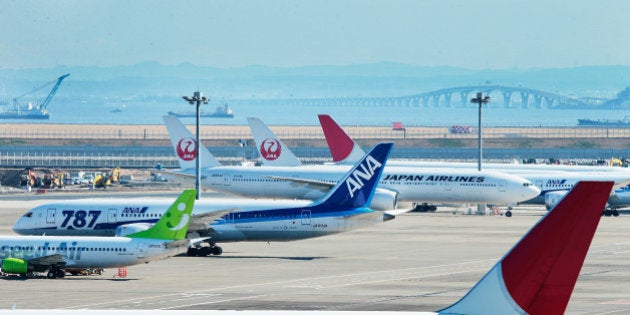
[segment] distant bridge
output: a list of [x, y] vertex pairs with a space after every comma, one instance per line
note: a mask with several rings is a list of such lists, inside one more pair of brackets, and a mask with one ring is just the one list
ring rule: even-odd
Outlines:
[[434, 107], [453, 108], [476, 107], [477, 105], [470, 102], [471, 98], [475, 97], [479, 91], [491, 96], [491, 103], [493, 107], [515, 108], [577, 108], [590, 104], [586, 100], [579, 99], [543, 91], [519, 87], [512, 87], [496, 85], [457, 87], [444, 89], [407, 96], [393, 97], [342, 98], [283, 99], [279, 100], [260, 100], [259, 102], [268, 102], [280, 105], [289, 105], [293, 104], [302, 105], [344, 106], [357, 107], [373, 106], [378, 107], [410, 107], [429, 108]]

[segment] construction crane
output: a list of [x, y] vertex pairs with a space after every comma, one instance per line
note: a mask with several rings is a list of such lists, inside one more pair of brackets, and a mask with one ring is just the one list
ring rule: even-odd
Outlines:
[[[70, 75], [69, 73], [59, 77], [55, 80], [46, 83], [28, 92], [14, 98], [13, 101], [14, 109], [4, 112], [0, 112], [0, 118], [9, 118], [13, 119], [15, 118], [38, 119], [48, 119], [49, 115], [47, 111], [47, 107], [64, 79]], [[52, 89], [42, 103], [38, 105], [34, 105], [29, 102], [28, 108], [22, 108], [19, 100], [26, 96], [31, 95], [40, 90], [54, 83], [55, 83]]]

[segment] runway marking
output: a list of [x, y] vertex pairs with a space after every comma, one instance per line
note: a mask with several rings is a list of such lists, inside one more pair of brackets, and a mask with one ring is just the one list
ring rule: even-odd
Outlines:
[[[612, 314], [619, 313], [625, 313], [630, 310], [630, 308], [626, 308], [624, 309], [623, 309], [611, 311], [599, 313], [594, 314], [596, 315]], [[608, 304], [606, 303], [599, 303], [602, 304]]]
[[601, 304], [621, 305], [630, 305], [630, 300], [619, 299], [617, 300], [608, 301], [600, 303]]
[[262, 294], [258, 295], [250, 296], [246, 297], [242, 297], [227, 299], [215, 301], [205, 301], [201, 303], [188, 304], [184, 305], [172, 306], [173, 307], [160, 308], [163, 310], [182, 308], [200, 305], [209, 304], [228, 302], [240, 300], [244, 300], [262, 297], [277, 295], [281, 295], [279, 294]]

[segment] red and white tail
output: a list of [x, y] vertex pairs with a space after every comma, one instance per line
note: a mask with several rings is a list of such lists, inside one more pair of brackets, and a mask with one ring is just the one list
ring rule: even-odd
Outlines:
[[[172, 146], [178, 158], [181, 169], [195, 169], [196, 165], [196, 150], [197, 142], [191, 132], [182, 124], [180, 120], [175, 117], [166, 115], [168, 116], [163, 116], [164, 121], [168, 131]], [[221, 165], [202, 143], [199, 149], [201, 168], [209, 168]]]
[[249, 125], [261, 158], [262, 164], [266, 166], [299, 166], [302, 164], [294, 154], [259, 118], [249, 117], [248, 122]]
[[607, 200], [613, 186], [613, 182], [580, 182], [544, 217], [517, 243], [514, 248], [494, 266], [461, 300], [451, 306], [438, 312], [442, 314], [563, 314], [566, 308]]
[[354, 164], [360, 160], [365, 154], [365, 153], [345, 132], [328, 114], [320, 114], [318, 117], [333, 159], [333, 162], [341, 164]]

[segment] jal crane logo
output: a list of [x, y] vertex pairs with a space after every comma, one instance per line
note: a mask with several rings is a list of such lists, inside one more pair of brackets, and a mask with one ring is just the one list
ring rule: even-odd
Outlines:
[[267, 138], [268, 139], [263, 140], [260, 147], [260, 153], [263, 158], [270, 161], [278, 159], [281, 155], [282, 147], [279, 141], [275, 139], [271, 139]]
[[177, 155], [183, 160], [186, 161], [190, 161], [195, 159], [196, 157], [196, 150], [197, 144], [195, 140], [191, 138], [182, 138], [178, 143], [176, 151], [177, 151]]

